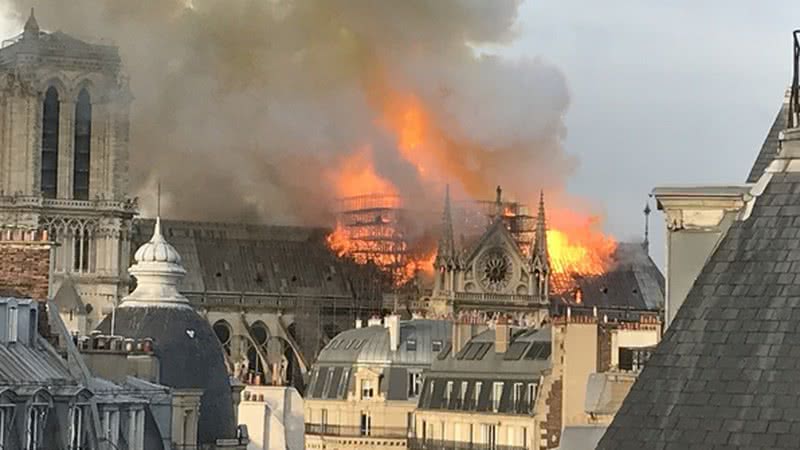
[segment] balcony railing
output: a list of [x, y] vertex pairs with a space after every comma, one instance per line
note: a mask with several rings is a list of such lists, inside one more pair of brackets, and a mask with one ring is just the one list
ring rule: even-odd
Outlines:
[[407, 450], [528, 450], [528, 447], [522, 446], [517, 446], [490, 444], [475, 443], [443, 440], [412, 438], [408, 440]]
[[365, 437], [388, 438], [407, 438], [409, 434], [409, 430], [405, 427], [373, 427], [365, 428], [357, 426], [346, 426], [326, 424], [319, 424], [305, 423], [305, 434], [341, 437]]

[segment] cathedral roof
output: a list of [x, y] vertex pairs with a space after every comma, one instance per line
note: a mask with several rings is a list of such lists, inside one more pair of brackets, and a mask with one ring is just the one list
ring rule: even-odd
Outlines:
[[[330, 231], [322, 228], [180, 221], [165, 221], [161, 225], [163, 234], [180, 254], [187, 274], [178, 285], [181, 292], [190, 297], [208, 292], [239, 294], [243, 292], [263, 295], [270, 294], [349, 298], [367, 291], [374, 280], [368, 267], [354, 265], [335, 256], [328, 247], [325, 238]], [[154, 219], [141, 219], [134, 222], [133, 243], [142, 243], [149, 239], [155, 224]]]
[[769, 165], [751, 191], [754, 198], [746, 208], [744, 217], [734, 223], [709, 258], [660, 343], [644, 368], [599, 445], [599, 449], [681, 448], [795, 448], [800, 437], [800, 392], [797, 388], [798, 347], [800, 343], [799, 310], [800, 252], [797, 239], [800, 234], [800, 173], [796, 170], [800, 146], [800, 129], [784, 130], [787, 139], [780, 144], [776, 159]]
[[[580, 305], [587, 307], [610, 308], [624, 308], [638, 310], [656, 310], [664, 307], [665, 282], [664, 276], [650, 257], [645, 247], [640, 243], [619, 243], [611, 258], [610, 270], [600, 275], [586, 274], [568, 274], [551, 272], [551, 297], [566, 305], [578, 306], [575, 301], [576, 290], [580, 288], [582, 299]], [[553, 261], [552, 266], [558, 267], [563, 266], [557, 261]]]
[[[39, 31], [39, 27], [35, 17], [31, 15], [22, 34], [12, 39], [4, 41], [4, 45], [0, 50], [0, 68], [7, 68], [22, 63], [26, 64], [47, 62], [56, 65], [68, 65], [76, 68], [72, 61], [89, 61], [100, 62], [104, 67], [114, 71], [119, 69], [121, 61], [117, 47], [110, 45], [89, 43], [60, 31], [50, 32]], [[34, 54], [37, 58], [31, 59]]]

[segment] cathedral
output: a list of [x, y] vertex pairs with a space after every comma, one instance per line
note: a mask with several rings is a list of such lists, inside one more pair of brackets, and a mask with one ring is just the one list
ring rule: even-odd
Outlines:
[[74, 278], [79, 294], [88, 301], [90, 316], [95, 324], [120, 296], [128, 292], [126, 270], [129, 259], [131, 222], [137, 207], [128, 196], [127, 176], [129, 108], [132, 99], [116, 47], [84, 43], [59, 32], [47, 33], [41, 31], [32, 12], [21, 35], [5, 43], [0, 52], [0, 224], [5, 227], [44, 228], [57, 244], [52, 260], [53, 283], [51, 293], [56, 291], [65, 278]]
[[[120, 300], [128, 295], [136, 283], [126, 272], [131, 262], [131, 250], [149, 241], [156, 227], [155, 220], [138, 218], [138, 204], [130, 197], [128, 164], [131, 94], [117, 47], [84, 42], [61, 32], [42, 32], [32, 12], [21, 34], [4, 42], [0, 52], [0, 229], [43, 229], [55, 244], [51, 260], [50, 294], [71, 332], [85, 334], [97, 328], [104, 317], [116, 313]], [[302, 387], [311, 364], [330, 338], [385, 309], [391, 291], [378, 267], [335, 256], [325, 240], [330, 230], [310, 227], [192, 222], [162, 220], [159, 229], [181, 255], [187, 274], [176, 286], [192, 307], [208, 321], [225, 350], [227, 371], [243, 378], [274, 378], [273, 367], [280, 366], [284, 381]], [[538, 213], [521, 233], [506, 210], [499, 187], [489, 223], [474, 240], [456, 243], [450, 199], [446, 194], [432, 288], [419, 289], [415, 309], [446, 317], [469, 311], [512, 314], [517, 321], [536, 326], [546, 321], [553, 302], [551, 264], [547, 249], [544, 197], [540, 199]], [[635, 271], [626, 269], [625, 276], [585, 280], [586, 306], [593, 299], [610, 304], [619, 301], [613, 294], [638, 301], [632, 307], [656, 307], [663, 297], [663, 282], [637, 268], [654, 266], [645, 253]], [[638, 244], [631, 248], [638, 254], [643, 252]], [[642, 280], [652, 280], [645, 288]]]
[[522, 247], [518, 236], [512, 235], [510, 218], [505, 214], [499, 186], [494, 210], [485, 232], [472, 242], [457, 248], [455, 241], [453, 220], [448, 189], [446, 195], [440, 237], [434, 266], [435, 278], [432, 294], [429, 300], [428, 309], [437, 314], [454, 314], [464, 311], [478, 310], [488, 313], [504, 313], [516, 315], [518, 319], [538, 323], [546, 318], [549, 305], [549, 258], [547, 248], [544, 196], [541, 194], [532, 242], [528, 242], [528, 251]]

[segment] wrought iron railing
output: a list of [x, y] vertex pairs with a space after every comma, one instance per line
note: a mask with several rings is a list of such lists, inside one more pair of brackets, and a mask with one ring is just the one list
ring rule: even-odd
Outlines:
[[477, 443], [430, 439], [410, 438], [407, 445], [408, 450], [528, 450], [528, 447], [522, 446], [517, 446]]
[[407, 438], [409, 435], [409, 430], [405, 427], [370, 427], [366, 428], [357, 426], [346, 426], [326, 424], [305, 423], [305, 428], [306, 434], [342, 437], [367, 437], [390, 438]]

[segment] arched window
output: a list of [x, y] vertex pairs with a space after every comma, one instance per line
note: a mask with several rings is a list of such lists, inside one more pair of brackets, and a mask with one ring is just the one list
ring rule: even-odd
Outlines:
[[232, 335], [232, 328], [226, 320], [219, 320], [213, 324], [213, 329], [220, 342], [227, 353], [230, 354], [230, 346]]
[[43, 197], [48, 198], [56, 198], [57, 194], [58, 162], [59, 130], [59, 123], [60, 109], [59, 96], [57, 90], [51, 86], [46, 92], [43, 108], [42, 135], [41, 168], [41, 192]]
[[89, 94], [85, 88], [80, 91], [76, 105], [75, 116], [74, 153], [73, 178], [73, 198], [79, 200], [88, 200], [89, 196], [90, 155], [91, 139], [92, 107]]

